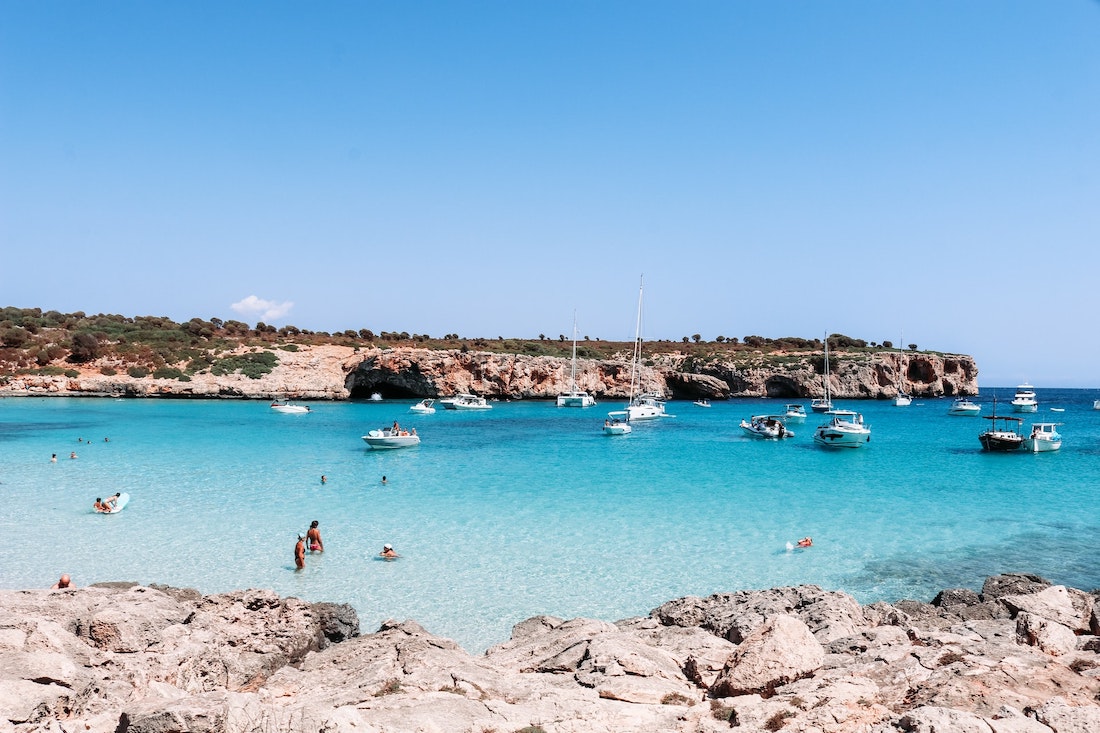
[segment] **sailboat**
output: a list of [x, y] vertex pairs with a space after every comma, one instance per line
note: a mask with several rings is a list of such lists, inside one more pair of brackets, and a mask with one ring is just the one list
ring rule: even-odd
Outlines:
[[643, 289], [640, 283], [637, 316], [636, 332], [632, 357], [630, 395], [629, 401], [625, 410], [608, 413], [609, 420], [605, 425], [605, 433], [614, 434], [610, 431], [625, 423], [666, 417], [665, 403], [661, 395], [653, 393], [636, 393], [639, 387], [640, 377], [639, 373], [642, 347], [641, 330], [641, 322], [643, 295]]
[[[900, 357], [899, 360], [899, 366], [897, 378], [897, 393], [894, 399], [894, 406], [909, 406], [912, 402], [912, 396], [904, 390], [904, 375], [900, 366]], [[904, 342], [904, 335], [903, 333], [899, 345], [899, 352]]]
[[812, 412], [821, 413], [827, 412], [833, 409], [830, 394], [830, 371], [828, 341], [828, 335], [827, 332], [825, 336], [824, 355], [824, 371], [823, 375], [824, 397], [813, 399], [811, 403]]
[[595, 399], [585, 391], [578, 390], [576, 382], [577, 354], [577, 329], [575, 312], [574, 317], [573, 332], [572, 361], [570, 383], [570, 389], [567, 393], [558, 395], [556, 403], [558, 407], [589, 407], [596, 404]]

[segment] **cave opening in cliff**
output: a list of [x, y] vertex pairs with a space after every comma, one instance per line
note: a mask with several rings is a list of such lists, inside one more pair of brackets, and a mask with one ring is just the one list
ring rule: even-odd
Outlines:
[[378, 394], [384, 399], [410, 399], [414, 398], [419, 399], [429, 395], [424, 395], [416, 393], [406, 388], [384, 383], [376, 384], [361, 384], [353, 386], [350, 390], [350, 399], [370, 399], [374, 394]]
[[770, 398], [798, 398], [803, 396], [799, 391], [797, 384], [789, 378], [776, 376], [766, 380], [765, 385], [766, 395]]

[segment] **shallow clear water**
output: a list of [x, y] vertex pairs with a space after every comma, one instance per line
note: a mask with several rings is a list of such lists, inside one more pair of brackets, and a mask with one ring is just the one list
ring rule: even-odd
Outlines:
[[[600, 428], [610, 402], [586, 410], [557, 408], [551, 403], [495, 403], [492, 411], [410, 415], [406, 402], [315, 403], [311, 414], [278, 414], [262, 402], [29, 398], [0, 399], [0, 525], [9, 541], [0, 546], [0, 585], [8, 588], [47, 587], [67, 571], [78, 585], [118, 579], [195, 587], [207, 593], [257, 586], [302, 598], [352, 603], [366, 632], [387, 618], [410, 618], [476, 652], [507, 638], [513, 624], [537, 613], [614, 619], [640, 614], [681, 595], [807, 583], [848, 591], [861, 601], [931, 598], [942, 587], [977, 587], [988, 574], [1035, 571], [1059, 583], [1090, 589], [1100, 585], [1094, 545], [1100, 534], [1100, 411], [1091, 410], [1095, 390], [1038, 390], [1040, 413], [1024, 418], [1063, 422], [1064, 449], [1054, 454], [993, 455], [981, 452], [977, 436], [988, 420], [946, 416], [949, 400], [918, 400], [905, 409], [886, 402], [838, 402], [863, 413], [874, 434], [867, 449], [827, 452], [810, 440], [819, 416], [792, 426], [798, 437], [777, 443], [742, 437], [739, 419], [779, 409], [777, 400], [731, 400], [703, 409], [682, 401], [668, 404], [676, 418], [636, 425], [630, 437], [605, 437]], [[395, 420], [417, 429], [424, 443], [413, 450], [371, 451], [359, 436]], [[304, 572], [293, 571], [294, 539], [318, 519], [327, 552], [308, 556]], [[107, 517], [91, 512], [93, 499], [117, 491], [133, 495], [125, 512]], [[387, 541], [403, 556], [392, 563], [374, 558]], [[814, 548], [788, 552], [786, 542], [812, 535]]]

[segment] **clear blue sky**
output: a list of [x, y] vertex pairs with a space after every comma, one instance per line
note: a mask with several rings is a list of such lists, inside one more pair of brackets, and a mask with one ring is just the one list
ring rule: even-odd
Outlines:
[[327, 331], [361, 328], [484, 337], [570, 334], [575, 309], [582, 337], [632, 338], [638, 279], [645, 274], [645, 337], [820, 336], [826, 331], [972, 354], [979, 361], [982, 385], [1100, 386], [1100, 121], [1100, 4], [1084, 0], [935, 2], [636, 2], [0, 2], [0, 305], [98, 313], [235, 319]]

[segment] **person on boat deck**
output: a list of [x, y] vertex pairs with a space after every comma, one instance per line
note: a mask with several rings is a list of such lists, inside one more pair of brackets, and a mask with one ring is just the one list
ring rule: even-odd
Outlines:
[[390, 544], [385, 544], [382, 551], [379, 553], [380, 557], [385, 558], [396, 558], [400, 557], [394, 550]]
[[305, 539], [302, 535], [298, 535], [294, 551], [295, 564], [297, 569], [300, 570], [304, 568], [305, 546]]
[[104, 504], [110, 509], [116, 508], [119, 499], [121, 495], [120, 493], [116, 492], [117, 493], [107, 498]]
[[797, 546], [803, 548], [812, 546], [812, 538], [807, 536], [798, 541]]
[[93, 506], [93, 507], [96, 512], [107, 513], [111, 512], [111, 507], [102, 501], [102, 497], [97, 497]]
[[318, 520], [313, 520], [307, 533], [307, 538], [309, 542], [309, 548], [311, 552], [323, 552], [323, 544], [318, 526]]
[[397, 420], [395, 420], [392, 427], [392, 431], [396, 433], [400, 432], [400, 428], [399, 424]]

